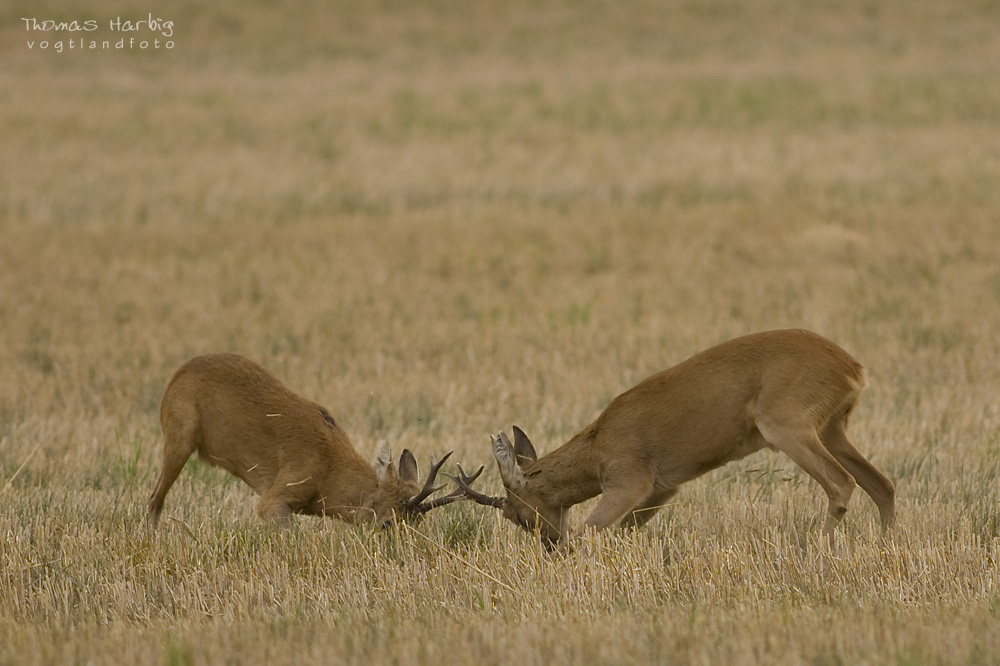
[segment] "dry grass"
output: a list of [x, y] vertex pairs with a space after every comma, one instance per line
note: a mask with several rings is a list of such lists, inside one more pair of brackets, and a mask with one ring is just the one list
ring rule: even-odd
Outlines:
[[[1000, 188], [1000, 44], [997, 3], [937, 0], [878, 3], [491, 3], [191, 3], [160, 11], [176, 25], [172, 52], [40, 52], [27, 49], [21, 16], [107, 20], [123, 12], [113, 2], [29, 2], [0, 11], [4, 67], [0, 75], [0, 587], [0, 664], [125, 663], [543, 663], [988, 664], [1000, 653]], [[470, 466], [489, 461], [487, 433], [519, 422], [544, 452], [564, 442], [628, 385], [705, 347], [747, 331], [804, 326], [838, 341], [867, 365], [872, 381], [851, 424], [855, 440], [899, 487], [899, 525], [887, 542], [878, 537], [875, 507], [859, 491], [832, 552], [815, 538], [825, 501], [818, 486], [783, 458], [762, 454], [695, 481], [643, 532], [609, 533], [563, 557], [546, 556], [530, 538], [477, 506], [448, 507], [415, 529], [385, 534], [309, 518], [283, 533], [258, 525], [247, 487], [192, 461], [168, 498], [163, 529], [150, 537], [141, 519], [159, 462], [158, 402], [170, 373], [191, 354], [220, 349], [244, 352], [332, 411], [366, 456], [381, 436], [428, 457], [451, 449]]]

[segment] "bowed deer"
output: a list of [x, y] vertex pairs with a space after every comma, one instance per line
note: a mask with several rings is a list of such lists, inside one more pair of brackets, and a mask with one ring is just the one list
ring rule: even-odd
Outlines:
[[156, 527], [168, 491], [188, 459], [195, 451], [207, 463], [223, 468], [249, 485], [259, 496], [257, 512], [263, 520], [288, 526], [291, 513], [335, 516], [348, 522], [384, 525], [397, 516], [412, 519], [462, 497], [458, 492], [427, 502], [423, 501], [441, 487], [434, 487], [435, 477], [450, 453], [432, 464], [424, 486], [419, 485], [417, 463], [408, 449], [402, 452], [397, 468], [392, 461], [389, 445], [381, 441], [372, 466], [361, 459], [343, 430], [322, 406], [298, 396], [266, 369], [243, 356], [223, 353], [198, 356], [185, 363], [171, 378], [161, 404], [160, 417], [164, 438], [162, 470], [148, 504], [148, 520], [152, 529]]
[[846, 432], [848, 418], [866, 381], [864, 368], [841, 348], [817, 334], [802, 330], [780, 330], [746, 335], [708, 349], [675, 366], [650, 377], [614, 399], [594, 422], [554, 452], [540, 458], [526, 435], [515, 425], [513, 444], [503, 431], [490, 440], [507, 496], [490, 497], [472, 489], [470, 476], [452, 477], [470, 500], [501, 509], [505, 517], [529, 531], [537, 529], [548, 547], [568, 539], [568, 508], [601, 494], [601, 498], [581, 529], [603, 530], [615, 523], [637, 527], [649, 521], [658, 509], [676, 493], [680, 485], [718, 467], [764, 448], [782, 451], [821, 485], [829, 500], [823, 533], [829, 537], [844, 515], [856, 483], [876, 502], [884, 531], [894, 520], [894, 485], [853, 446]]

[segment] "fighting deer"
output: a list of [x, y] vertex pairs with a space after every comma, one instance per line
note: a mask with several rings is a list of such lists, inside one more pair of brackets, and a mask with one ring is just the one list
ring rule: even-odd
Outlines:
[[783, 452], [819, 483], [830, 498], [823, 533], [829, 537], [843, 518], [856, 483], [873, 499], [879, 510], [883, 532], [894, 521], [894, 485], [853, 446], [846, 432], [848, 418], [866, 381], [864, 368], [845, 351], [820, 335], [802, 330], [780, 330], [747, 335], [710, 348], [673, 367], [652, 376], [615, 398], [596, 420], [562, 446], [540, 459], [524, 431], [515, 426], [513, 444], [504, 432], [491, 437], [493, 451], [507, 496], [493, 498], [471, 488], [471, 478], [459, 469], [458, 491], [479, 503], [501, 509], [505, 517], [529, 531], [537, 530], [547, 547], [568, 540], [568, 508], [601, 494], [600, 500], [576, 535], [588, 529], [601, 530], [615, 524], [637, 527], [647, 523], [684, 482], [766, 447]]
[[259, 495], [257, 514], [266, 521], [287, 527], [292, 513], [335, 516], [348, 522], [386, 525], [396, 517], [415, 519], [432, 509], [462, 498], [458, 492], [425, 502], [439, 487], [434, 486], [436, 475], [451, 453], [432, 463], [425, 483], [420, 487], [416, 460], [409, 450], [403, 450], [397, 466], [393, 463], [388, 443], [381, 441], [371, 466], [358, 455], [348, 437], [325, 408], [294, 393], [266, 369], [241, 355], [221, 353], [195, 357], [179, 368], [170, 381], [161, 404], [160, 418], [164, 439], [162, 470], [149, 501], [147, 518], [152, 529], [156, 527], [167, 494], [189, 457], [196, 451], [201, 459], [242, 479]]

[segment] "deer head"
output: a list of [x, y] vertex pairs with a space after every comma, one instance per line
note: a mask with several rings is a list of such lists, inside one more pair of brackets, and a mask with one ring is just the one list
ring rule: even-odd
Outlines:
[[[418, 470], [416, 460], [409, 450], [405, 448], [401, 455], [398, 471], [394, 468], [388, 443], [383, 440], [379, 446], [374, 465], [379, 485], [375, 501], [376, 523], [384, 525], [397, 515], [412, 522], [417, 522], [430, 510], [467, 498], [464, 493], [454, 492], [430, 501], [424, 501], [434, 493], [442, 489], [445, 485], [435, 485], [437, 476], [441, 468], [454, 452], [448, 452], [438, 462], [431, 455], [431, 466], [423, 486], [418, 485]], [[476, 479], [477, 474], [470, 479]]]
[[490, 497], [472, 489], [471, 484], [483, 469], [471, 477], [464, 474], [459, 466], [460, 477], [452, 477], [459, 487], [458, 491], [466, 498], [481, 504], [500, 509], [504, 517], [529, 532], [537, 532], [544, 545], [549, 549], [567, 537], [567, 509], [553, 498], [545, 486], [532, 482], [533, 466], [539, 457], [529, 439], [519, 427], [514, 426], [514, 444], [503, 431], [491, 437], [492, 448], [506, 492], [506, 498]]

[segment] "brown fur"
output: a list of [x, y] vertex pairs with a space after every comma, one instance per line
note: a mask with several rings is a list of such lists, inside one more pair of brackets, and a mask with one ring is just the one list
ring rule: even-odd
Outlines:
[[568, 538], [567, 515], [569, 507], [601, 494], [601, 499], [581, 528], [601, 530], [615, 523], [630, 526], [644, 525], [684, 482], [766, 447], [782, 451], [820, 483], [830, 499], [824, 533], [829, 535], [843, 517], [856, 482], [877, 502], [884, 530], [894, 521], [894, 485], [856, 450], [845, 433], [849, 415], [866, 383], [864, 369], [848, 353], [819, 335], [803, 330], [779, 330], [744, 336], [710, 348], [673, 367], [653, 375], [614, 399], [598, 419], [560, 448], [539, 459], [527, 437], [515, 425], [513, 445], [503, 432], [492, 441], [507, 494], [500, 507], [507, 518], [528, 529], [537, 527], [548, 544]]
[[223, 353], [198, 356], [185, 363], [169, 382], [161, 406], [160, 420], [164, 436], [163, 468], [148, 504], [148, 522], [155, 529], [167, 493], [191, 454], [197, 452], [202, 460], [220, 467], [246, 482], [259, 496], [257, 512], [265, 520], [287, 525], [291, 513], [335, 516], [346, 521], [384, 523], [420, 490], [415, 459], [409, 451], [403, 451], [398, 469], [392, 464], [387, 444], [383, 443], [377, 454], [374, 469], [357, 454], [348, 437], [324, 408], [295, 394], [266, 369], [241, 355]]

